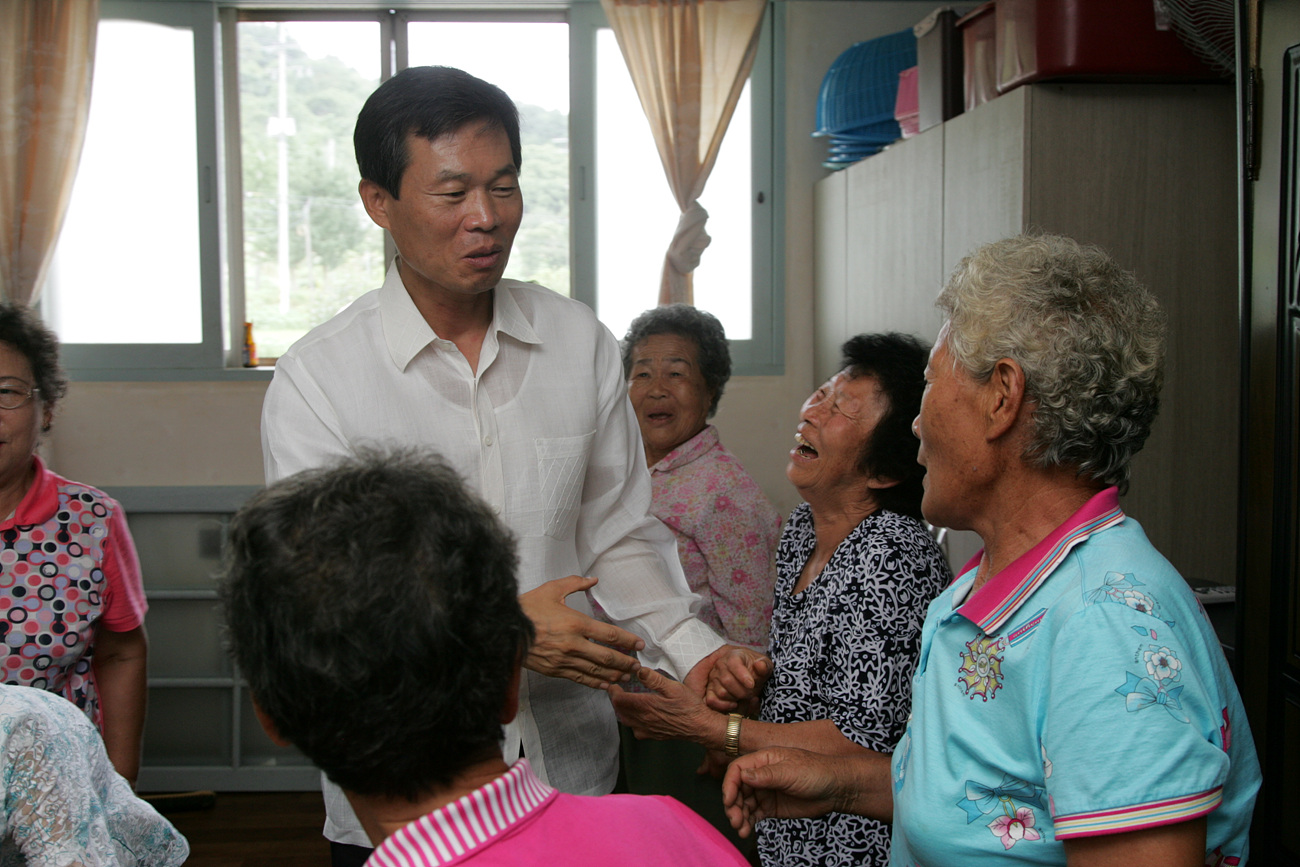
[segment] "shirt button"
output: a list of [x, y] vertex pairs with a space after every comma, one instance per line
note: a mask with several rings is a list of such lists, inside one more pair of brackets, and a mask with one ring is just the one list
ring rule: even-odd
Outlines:
[[489, 447], [493, 445], [495, 439], [490, 435], [488, 435], [483, 438], [484, 445]]

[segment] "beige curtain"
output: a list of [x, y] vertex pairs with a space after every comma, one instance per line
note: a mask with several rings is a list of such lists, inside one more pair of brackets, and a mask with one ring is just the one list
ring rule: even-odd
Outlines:
[[0, 297], [27, 305], [36, 301], [55, 246], [72, 189], [88, 116], [99, 0], [0, 0]]
[[602, 5], [618, 41], [652, 131], [671, 188], [682, 214], [665, 259], [659, 303], [693, 302], [691, 275], [710, 240], [705, 228], [708, 215], [698, 203], [757, 52], [761, 24], [767, 0], [602, 0]]

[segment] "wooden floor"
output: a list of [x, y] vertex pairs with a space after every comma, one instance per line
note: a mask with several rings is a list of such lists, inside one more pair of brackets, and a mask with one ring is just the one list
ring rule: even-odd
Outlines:
[[188, 839], [191, 849], [187, 867], [314, 867], [329, 867], [329, 846], [321, 834], [325, 816], [321, 793], [317, 791], [297, 793], [219, 793], [212, 809], [178, 812], [166, 812], [166, 816]]

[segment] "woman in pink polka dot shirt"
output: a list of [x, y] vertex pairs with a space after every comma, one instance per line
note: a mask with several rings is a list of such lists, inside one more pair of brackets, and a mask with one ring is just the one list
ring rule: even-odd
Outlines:
[[99, 727], [114, 768], [133, 784], [137, 774], [145, 709], [147, 644], [143, 623], [146, 607], [137, 556], [120, 505], [100, 490], [70, 481], [48, 470], [35, 451], [42, 433], [49, 430], [56, 403], [66, 391], [66, 380], [59, 366], [57, 339], [24, 307], [0, 304], [0, 660], [4, 682], [59, 693], [80, 708]]

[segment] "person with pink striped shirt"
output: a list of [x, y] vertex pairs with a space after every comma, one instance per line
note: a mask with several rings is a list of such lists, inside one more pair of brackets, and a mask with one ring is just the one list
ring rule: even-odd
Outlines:
[[249, 685], [258, 719], [276, 743], [297, 745], [343, 791], [375, 848], [367, 863], [384, 867], [427, 865], [675, 865], [707, 867], [747, 864], [730, 842], [696, 814], [670, 797], [629, 795], [579, 796], [562, 793], [543, 782], [526, 757], [507, 765], [501, 748], [502, 728], [519, 710], [521, 663], [534, 637], [534, 626], [519, 606], [514, 540], [490, 509], [439, 459], [414, 452], [371, 452], [279, 481], [251, 500], [235, 517], [221, 589], [231, 651]]

